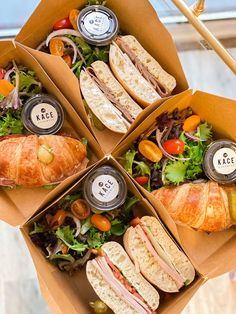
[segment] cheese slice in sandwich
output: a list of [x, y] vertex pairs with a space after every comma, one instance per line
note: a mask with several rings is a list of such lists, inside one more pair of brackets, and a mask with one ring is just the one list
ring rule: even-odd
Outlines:
[[190, 283], [194, 280], [195, 274], [194, 268], [186, 256], [176, 245], [168, 235], [158, 220], [154, 217], [148, 216], [141, 217], [141, 222], [137, 226], [128, 228], [124, 236], [124, 243], [126, 251], [144, 276], [146, 278], [153, 284], [165, 292], [178, 292], [181, 287]]
[[80, 85], [82, 94], [88, 106], [93, 113], [103, 124], [107, 128], [117, 133], [126, 133], [128, 130], [131, 124], [142, 110], [142, 108], [137, 104], [133, 100], [119, 83], [110, 70], [107, 64], [101, 61], [97, 61], [92, 63], [91, 67], [81, 71], [80, 80]]
[[95, 259], [87, 263], [86, 270], [87, 277], [90, 283], [101, 300], [107, 304], [115, 313], [141, 313], [145, 314], [148, 313], [152, 314], [157, 308], [159, 304], [159, 294], [151, 284], [139, 273], [137, 273], [133, 264], [122, 246], [116, 242], [108, 242], [102, 246], [103, 253], [105, 251], [105, 256], [95, 258]]
[[121, 36], [116, 39], [116, 43], [124, 53], [126, 53], [137, 68], [140, 72], [152, 85], [157, 92], [161, 97], [166, 97], [171, 94], [171, 93], [176, 86], [176, 81], [174, 77], [165, 71], [162, 67], [144, 48], [133, 35], [127, 35], [125, 36]]

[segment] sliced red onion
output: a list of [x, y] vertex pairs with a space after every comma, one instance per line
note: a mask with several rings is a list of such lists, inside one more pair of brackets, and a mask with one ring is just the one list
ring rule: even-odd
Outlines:
[[47, 38], [45, 42], [46, 46], [48, 46], [50, 41], [53, 37], [59, 36], [70, 35], [78, 37], [81, 37], [80, 33], [78, 31], [69, 29], [60, 29], [62, 30], [57, 30], [52, 32]]
[[54, 246], [55, 247], [51, 247], [51, 244], [46, 247], [47, 253], [48, 251], [48, 256], [46, 257], [49, 257], [56, 254], [61, 251], [63, 243], [59, 238], [57, 242]]
[[41, 43], [40, 43], [36, 49], [37, 50], [41, 50], [42, 47], [46, 46], [46, 40], [45, 40]]
[[72, 63], [73, 64], [75, 63], [77, 56], [77, 48], [74, 42], [70, 39], [66, 37], [62, 36], [58, 36], [57, 38], [68, 44], [72, 46], [74, 53]]
[[80, 48], [77, 48], [77, 52], [80, 57], [80, 59], [84, 62], [82, 63], [86, 64], [86, 62], [82, 54], [79, 49]]
[[76, 237], [80, 234], [81, 226], [80, 220], [72, 214], [68, 213], [66, 213], [66, 216], [70, 217], [71, 218], [72, 218], [76, 225], [76, 230], [75, 237]]
[[9, 69], [5, 74], [4, 79], [5, 80], [11, 81], [10, 80], [10, 76], [13, 72], [14, 74], [14, 68]]
[[156, 140], [160, 149], [162, 152], [164, 156], [173, 161], [177, 160], [180, 161], [186, 161], [191, 159], [189, 158], [179, 158], [172, 155], [166, 152], [162, 145], [161, 141], [162, 139], [162, 137], [166, 130], [166, 127], [163, 132], [159, 132], [161, 131], [157, 128], [156, 133]]
[[190, 139], [196, 142], [202, 142], [207, 140], [203, 140], [200, 138], [195, 136], [190, 133], [186, 132], [184, 132], [185, 136]]

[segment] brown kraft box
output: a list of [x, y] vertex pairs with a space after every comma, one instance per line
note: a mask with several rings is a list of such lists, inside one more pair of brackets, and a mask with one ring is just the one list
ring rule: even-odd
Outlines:
[[[58, 1], [50, 0], [42, 0], [22, 29], [16, 38], [16, 41], [27, 46], [29, 50], [37, 59], [51, 78], [74, 107], [88, 127], [92, 130], [105, 153], [110, 153], [120, 141], [146, 118], [156, 107], [162, 103], [165, 99], [160, 99], [156, 105], [152, 105], [146, 108], [136, 119], [126, 134], [124, 135], [113, 132], [107, 129], [100, 131], [90, 123], [85, 110], [80, 91], [79, 82], [77, 78], [72, 72], [61, 58], [54, 56], [35, 50], [38, 45], [46, 38], [52, 29], [53, 24], [58, 20], [67, 16], [72, 8], [83, 8], [87, 1], [77, 0], [62, 0]], [[177, 54], [176, 48], [170, 34], [165, 27], [160, 21], [155, 11], [148, 0], [141, 0], [137, 1], [133, 0], [108, 0], [105, 5], [112, 10], [117, 15], [120, 25], [121, 31], [125, 34], [131, 34], [135, 36], [144, 47], [162, 66], [165, 70], [176, 78], [177, 84], [173, 94], [176, 94], [189, 88]]]
[[[236, 267], [235, 251], [236, 243], [236, 230], [234, 226], [227, 230], [208, 234], [208, 233], [199, 231], [183, 226], [176, 225], [166, 210], [153, 195], [137, 184], [142, 193], [152, 204], [169, 230], [191, 258], [197, 266], [197, 269], [205, 276], [211, 278], [218, 276]], [[155, 122], [156, 118], [164, 112], [171, 112], [176, 108], [183, 109], [190, 106], [196, 114], [200, 116], [202, 120], [206, 120], [213, 128], [214, 132], [219, 139], [228, 139], [236, 141], [236, 130], [235, 126], [236, 108], [236, 101], [198, 91], [193, 93], [190, 89], [166, 101], [162, 106], [158, 108], [117, 147], [113, 153], [113, 156], [120, 161], [120, 157], [128, 150], [132, 142], [136, 139]]]
[[[21, 46], [11, 41], [0, 41], [0, 66], [5, 67], [8, 63], [14, 59], [18, 64], [22, 64], [35, 71], [36, 75], [49, 94], [55, 97], [60, 103], [63, 109], [65, 116], [65, 121], [61, 130], [63, 132], [74, 135], [80, 138], [84, 137], [88, 140], [89, 150], [91, 154], [88, 166], [89, 167], [99, 159], [103, 157], [103, 153], [100, 148], [97, 142], [73, 108], [53, 83], [33, 56]], [[50, 200], [58, 193], [64, 190], [67, 185], [73, 182], [78, 175], [78, 173], [60, 183], [56, 188], [49, 190], [43, 187], [41, 188], [25, 188], [21, 187], [13, 189], [1, 189], [0, 194], [0, 218], [10, 224], [15, 225], [21, 224], [41, 206], [45, 205]]]

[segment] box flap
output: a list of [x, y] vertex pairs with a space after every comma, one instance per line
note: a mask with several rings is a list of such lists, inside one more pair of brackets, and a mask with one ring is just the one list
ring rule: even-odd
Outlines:
[[[28, 234], [29, 226], [34, 221], [41, 217], [49, 207], [54, 205], [59, 199], [75, 190], [81, 184], [81, 182], [88, 173], [86, 174], [80, 177], [78, 181], [50, 205], [42, 211], [35, 217], [26, 223], [21, 229], [22, 232], [35, 264], [41, 284], [43, 288], [43, 293], [49, 303], [49, 305], [53, 310], [60, 311], [57, 313], [65, 313], [65, 311], [71, 313], [85, 313], [87, 314], [91, 312], [88, 305], [89, 301], [98, 299], [91, 287], [88, 283], [84, 269], [75, 273], [71, 276], [58, 270], [56, 267], [49, 263], [43, 255], [40, 249], [36, 247], [30, 239]], [[201, 275], [197, 275], [194, 281], [190, 286], [183, 288], [179, 294], [172, 294], [168, 300], [160, 305], [157, 313], [170, 313], [171, 310], [175, 313], [180, 312], [200, 286], [203, 284], [204, 280]], [[147, 200], [143, 198], [137, 188], [132, 182], [119, 164], [112, 158], [104, 158], [95, 166], [100, 166], [104, 164], [109, 164], [121, 171], [127, 183], [128, 188], [135, 196], [139, 198], [141, 203], [142, 213], [156, 216], [156, 212]]]
[[[17, 63], [22, 64], [34, 70], [39, 79], [50, 94], [56, 97], [62, 106], [65, 114], [65, 122], [61, 131], [77, 136], [87, 138], [91, 152], [91, 159], [90, 164], [94, 163], [104, 155], [99, 145], [90, 132], [86, 127], [73, 108], [61, 93], [44, 71], [35, 58], [30, 55], [28, 51], [27, 51], [17, 44], [16, 43], [16, 48], [11, 41], [0, 41], [0, 52], [0, 66], [5, 66], [13, 59], [15, 59]], [[23, 222], [29, 218], [39, 207], [44, 205], [58, 193], [61, 191], [77, 177], [77, 174], [70, 177], [57, 186], [54, 190], [50, 190], [43, 188], [36, 188], [32, 189], [28, 188], [19, 188], [11, 190], [9, 189], [1, 189], [0, 194], [0, 205], [1, 209], [0, 214], [0, 218], [10, 224], [15, 225], [23, 224]], [[4, 50], [4, 49], [7, 49], [7, 55]]]

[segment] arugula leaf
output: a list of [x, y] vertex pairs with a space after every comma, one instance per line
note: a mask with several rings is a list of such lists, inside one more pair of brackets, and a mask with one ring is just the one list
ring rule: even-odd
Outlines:
[[136, 161], [132, 162], [137, 165], [135, 168], [137, 176], [138, 175], [144, 176], [146, 175], [150, 176], [151, 172], [151, 170], [149, 166], [144, 163], [146, 162], [140, 161], [141, 162]]
[[13, 134], [19, 134], [23, 133], [23, 124], [21, 120], [21, 116], [20, 111], [17, 111], [13, 113], [13, 111], [12, 109], [8, 109], [5, 113], [5, 114], [0, 121], [0, 136], [8, 135]]
[[209, 140], [212, 136], [212, 127], [208, 125], [208, 123], [206, 122], [204, 123], [199, 125], [197, 131], [196, 136], [200, 138], [200, 139], [205, 141]]
[[6, 97], [4, 95], [0, 94], [0, 101], [1, 101]]
[[68, 261], [72, 263], [75, 261], [74, 257], [70, 255], [72, 254], [62, 254], [58, 253], [53, 255], [52, 255], [48, 258], [51, 260], [60, 259]]
[[165, 171], [166, 178], [172, 183], [177, 185], [182, 182], [184, 182], [186, 176], [187, 164], [181, 161], [174, 161], [172, 162], [166, 166]]
[[45, 231], [45, 227], [42, 225], [38, 223], [34, 222], [34, 228], [29, 234], [31, 235], [39, 233], [43, 233]]
[[74, 237], [73, 232], [74, 231], [70, 229], [70, 226], [65, 226], [65, 227], [57, 229], [56, 234], [57, 237], [62, 241], [71, 249], [78, 252], [84, 252], [88, 247], [88, 245], [78, 242]]
[[127, 172], [132, 176], [133, 172], [132, 168], [133, 166], [134, 159], [137, 152], [134, 150], [128, 150], [125, 155], [124, 158], [124, 167]]

